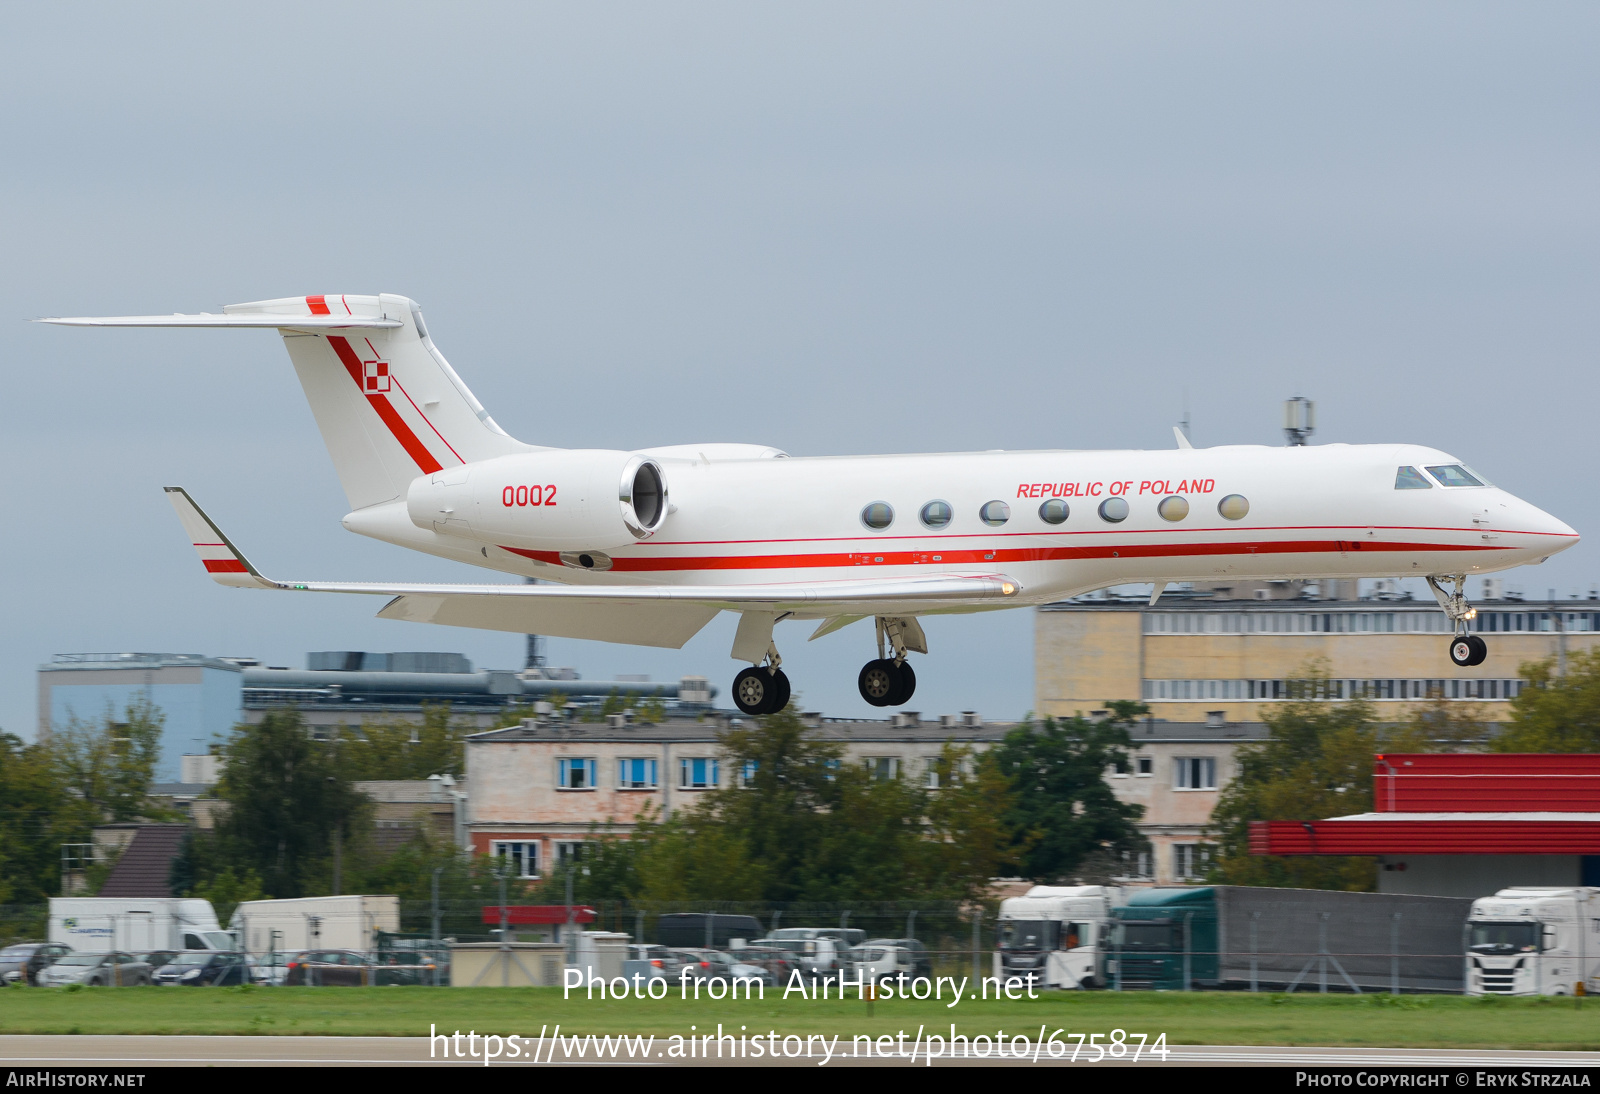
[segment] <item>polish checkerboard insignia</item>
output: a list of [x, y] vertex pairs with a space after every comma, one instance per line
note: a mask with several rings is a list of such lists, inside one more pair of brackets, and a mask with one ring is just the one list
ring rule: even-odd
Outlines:
[[364, 370], [364, 390], [368, 393], [388, 392], [390, 388], [390, 367], [388, 361], [376, 360], [368, 360], [363, 362]]

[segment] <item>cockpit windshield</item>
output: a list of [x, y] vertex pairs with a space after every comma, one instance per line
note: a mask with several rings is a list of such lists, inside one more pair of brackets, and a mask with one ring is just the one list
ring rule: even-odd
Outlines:
[[1502, 954], [1538, 952], [1542, 925], [1536, 922], [1513, 922], [1471, 921], [1469, 925], [1468, 950], [1480, 953]]
[[1488, 485], [1463, 465], [1456, 464], [1452, 465], [1428, 466], [1427, 470], [1443, 487], [1477, 487]]
[[1397, 471], [1395, 486], [1396, 490], [1431, 489], [1433, 484], [1413, 466], [1400, 466]]

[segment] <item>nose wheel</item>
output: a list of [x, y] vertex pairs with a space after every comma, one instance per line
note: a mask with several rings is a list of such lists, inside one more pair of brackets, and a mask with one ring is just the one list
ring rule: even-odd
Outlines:
[[915, 691], [916, 683], [915, 673], [908, 662], [897, 663], [892, 659], [876, 659], [863, 666], [858, 678], [858, 688], [863, 699], [871, 705], [882, 707], [902, 705], [910, 700]]
[[1458, 667], [1471, 667], [1481, 664], [1487, 657], [1487, 644], [1480, 636], [1469, 634], [1455, 636], [1450, 645], [1449, 652], [1451, 661]]
[[789, 680], [783, 670], [764, 666], [754, 666], [743, 670], [736, 677], [732, 689], [735, 704], [740, 711], [748, 715], [760, 715], [776, 713], [788, 705], [791, 693]]

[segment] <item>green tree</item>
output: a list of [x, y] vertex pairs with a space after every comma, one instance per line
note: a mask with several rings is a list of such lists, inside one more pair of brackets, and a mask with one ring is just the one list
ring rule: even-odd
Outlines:
[[1511, 701], [1512, 715], [1504, 731], [1489, 741], [1489, 749], [1498, 752], [1600, 752], [1600, 649], [1574, 652], [1568, 656], [1565, 675], [1558, 675], [1555, 659], [1524, 664], [1518, 672], [1526, 682], [1519, 695]]
[[98, 822], [78, 799], [71, 797], [48, 747], [27, 744], [12, 734], [0, 733], [0, 904], [36, 904], [60, 892], [60, 844], [89, 842], [91, 825]]
[[1371, 704], [1360, 700], [1334, 700], [1324, 667], [1316, 663], [1288, 682], [1290, 700], [1264, 714], [1269, 736], [1265, 740], [1240, 746], [1236, 754], [1238, 773], [1221, 792], [1209, 828], [1217, 843], [1210, 880], [1232, 884], [1366, 891], [1375, 887], [1375, 859], [1363, 856], [1251, 856], [1248, 831], [1253, 820], [1316, 820], [1371, 811], [1373, 756], [1379, 752], [1427, 752], [1438, 748], [1431, 734], [1456, 723], [1452, 715], [1431, 707], [1400, 726], [1380, 723]]
[[62, 784], [82, 809], [89, 824], [133, 821], [151, 812], [147, 793], [161, 754], [160, 742], [165, 719], [163, 711], [142, 695], [129, 701], [120, 719], [109, 706], [104, 717], [96, 722], [73, 717], [66, 726], [52, 731], [47, 747]]
[[977, 754], [968, 746], [946, 742], [934, 766], [938, 791], [927, 795], [928, 834], [940, 874], [962, 900], [978, 899], [988, 887], [991, 878], [1014, 870], [1027, 844], [1019, 844], [1005, 820], [1016, 804], [1017, 794], [991, 752]]
[[1144, 808], [1117, 800], [1105, 778], [1107, 771], [1126, 764], [1130, 724], [1148, 709], [1141, 704], [1127, 701], [1109, 702], [1110, 715], [1102, 720], [1047, 718], [1038, 725], [1029, 720], [1011, 731], [989, 755], [1014, 792], [1002, 817], [1011, 834], [1015, 857], [1024, 876], [1041, 880], [1065, 879], [1090, 857], [1135, 851], [1147, 844], [1135, 824]]
[[406, 719], [368, 719], [356, 730], [343, 732], [326, 746], [336, 751], [340, 772], [349, 780], [422, 780], [433, 774], [457, 774], [464, 770], [464, 738], [467, 731], [453, 721], [449, 704], [424, 704], [420, 722]]
[[[298, 711], [286, 709], [269, 712], [258, 726], [240, 725], [223, 750], [227, 761], [216, 794], [228, 804], [217, 826], [216, 838], [240, 869], [253, 872], [270, 895], [280, 898], [308, 895], [330, 871], [333, 834], [337, 827], [347, 836], [369, 831], [370, 801], [356, 792], [328, 749], [311, 738]], [[196, 876], [195, 885], [208, 884], [212, 877]]]

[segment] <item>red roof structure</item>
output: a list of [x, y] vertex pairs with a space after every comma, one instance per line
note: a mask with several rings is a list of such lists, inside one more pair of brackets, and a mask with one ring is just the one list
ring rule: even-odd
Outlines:
[[1250, 840], [1252, 855], [1600, 855], [1600, 754], [1379, 754], [1374, 761], [1374, 812], [1324, 820], [1252, 822]]
[[[569, 923], [569, 906], [563, 905], [505, 905], [506, 921], [509, 925], [557, 924]], [[579, 924], [592, 923], [596, 918], [595, 910], [588, 906], [570, 906], [571, 922]], [[487, 924], [500, 924], [502, 906], [483, 906], [482, 911], [482, 921]]]

